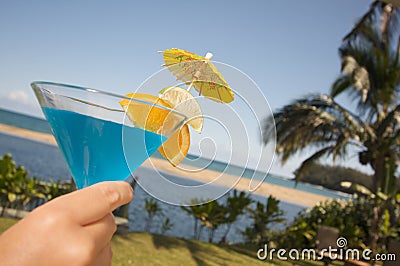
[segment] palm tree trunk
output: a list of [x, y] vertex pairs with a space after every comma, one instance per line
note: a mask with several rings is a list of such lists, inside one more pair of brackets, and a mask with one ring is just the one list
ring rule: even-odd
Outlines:
[[222, 238], [221, 239], [220, 243], [226, 243], [226, 239], [231, 227], [232, 223], [228, 223], [227, 225], [227, 229], [224, 234]]
[[212, 243], [213, 241], [214, 235], [216, 228], [214, 227], [212, 227], [208, 230], [210, 230], [209, 233], [209, 243]]
[[[370, 236], [370, 247], [373, 253], [372, 257], [376, 254], [378, 245], [379, 237], [379, 227], [381, 220], [382, 203], [380, 199], [376, 196], [374, 200], [373, 215], [371, 223]], [[374, 179], [373, 185], [374, 193], [376, 194], [381, 191], [382, 182], [385, 177], [385, 161], [384, 156], [380, 155], [371, 165], [374, 170]]]
[[197, 218], [194, 218], [194, 239], [197, 239], [197, 233], [198, 223]]
[[201, 224], [200, 227], [198, 231], [197, 238], [195, 239], [200, 240], [200, 238], [203, 227]]
[[374, 201], [373, 214], [373, 218], [371, 222], [370, 242], [370, 246], [372, 251], [372, 257], [374, 257], [377, 251], [378, 244], [379, 238], [379, 228], [381, 213], [381, 204], [380, 200], [376, 197]]
[[374, 170], [373, 183], [373, 189], [375, 194], [380, 191], [381, 191], [382, 181], [385, 177], [384, 164], [384, 158], [377, 158], [377, 159], [373, 161], [371, 165]]
[[150, 232], [150, 230], [152, 222], [153, 216], [149, 215], [147, 221], [145, 230], [146, 232]]
[[7, 205], [7, 204], [8, 203], [2, 205], [2, 211], [0, 216], [3, 217], [4, 216]]

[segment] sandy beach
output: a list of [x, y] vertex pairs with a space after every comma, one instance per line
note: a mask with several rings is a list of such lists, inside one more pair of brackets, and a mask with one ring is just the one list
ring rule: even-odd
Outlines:
[[[210, 170], [194, 171], [189, 170], [194, 169], [189, 166], [183, 165], [184, 170], [171, 166], [169, 162], [165, 160], [156, 158], [150, 158], [142, 165], [145, 167], [154, 167], [158, 169], [183, 178], [188, 178], [206, 183], [212, 182], [217, 185], [229, 186], [239, 190], [249, 192], [250, 179], [242, 178], [224, 173]], [[304, 206], [313, 206], [319, 202], [329, 199], [330, 198], [294, 189], [267, 183], [262, 183], [253, 193], [258, 195], [265, 196], [271, 195], [280, 200], [291, 203]], [[47, 143], [53, 145], [57, 145], [53, 135], [28, 130], [2, 124], [0, 124], [0, 132]]]

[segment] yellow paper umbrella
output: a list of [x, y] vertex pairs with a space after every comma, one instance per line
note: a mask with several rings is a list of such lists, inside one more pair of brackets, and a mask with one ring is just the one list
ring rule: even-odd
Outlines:
[[174, 48], [163, 51], [164, 65], [175, 75], [177, 79], [182, 81], [189, 85], [188, 90], [189, 90], [193, 87], [202, 95], [215, 101], [223, 103], [228, 103], [234, 101], [234, 95], [228, 84], [214, 65], [210, 60], [212, 56], [212, 53], [207, 53], [205, 57], [180, 49]]

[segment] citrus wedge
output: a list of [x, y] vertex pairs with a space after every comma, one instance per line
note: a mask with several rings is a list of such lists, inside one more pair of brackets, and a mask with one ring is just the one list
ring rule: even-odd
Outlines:
[[190, 145], [190, 136], [189, 129], [187, 124], [184, 124], [181, 129], [173, 133], [169, 138], [158, 150], [164, 158], [165, 158], [175, 167], [180, 164], [180, 163], [186, 156], [188, 152]]
[[188, 118], [188, 123], [193, 129], [201, 134], [204, 121], [202, 111], [200, 106], [196, 99], [195, 99], [191, 93], [181, 87], [171, 86], [172, 87], [167, 87], [161, 90], [159, 97], [164, 100], [170, 103], [174, 106], [174, 110], [186, 115]]
[[151, 103], [170, 108], [173, 108], [170, 104], [153, 95], [138, 93], [130, 93], [125, 96], [133, 99], [140, 100], [138, 101], [132, 101], [125, 99], [121, 100], [120, 103], [129, 118], [135, 126], [156, 133], [162, 133], [158, 130], [161, 129], [164, 122], [170, 111], [146, 103], [146, 102]]
[[[169, 110], [147, 104], [140, 101], [157, 104], [157, 105], [174, 109], [174, 105], [165, 100], [164, 100], [152, 95], [139, 93], [130, 93], [125, 96], [129, 98], [139, 100], [139, 101], [132, 101], [125, 99], [121, 100], [120, 103], [129, 118], [135, 126], [156, 133], [161, 134], [163, 128], [167, 122], [167, 118], [170, 112]], [[180, 128], [180, 129], [175, 132], [160, 146], [159, 151], [173, 166], [177, 166], [187, 155], [190, 145], [190, 135], [187, 123]]]

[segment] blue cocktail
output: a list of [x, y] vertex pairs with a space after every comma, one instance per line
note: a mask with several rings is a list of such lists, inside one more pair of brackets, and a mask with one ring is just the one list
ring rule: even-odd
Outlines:
[[164, 112], [168, 111], [168, 123], [160, 123], [159, 128], [153, 128], [149, 131], [134, 125], [130, 119], [126, 119], [124, 110], [118, 102], [126, 97], [90, 89], [67, 85], [45, 82], [33, 82], [32, 86], [44, 113], [51, 127], [59, 147], [65, 158], [78, 189], [103, 181], [125, 180], [150, 156], [167, 140], [169, 136], [183, 124], [185, 116], [173, 110], [143, 101], [127, 100], [134, 101], [136, 108], [143, 106], [143, 109], [160, 108]]

